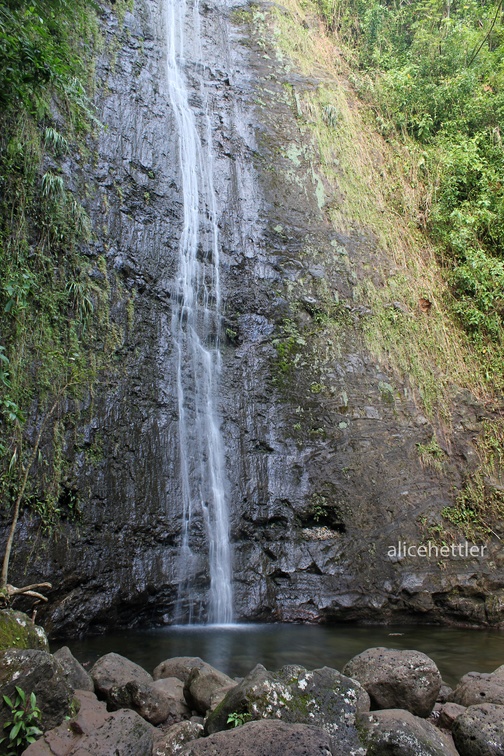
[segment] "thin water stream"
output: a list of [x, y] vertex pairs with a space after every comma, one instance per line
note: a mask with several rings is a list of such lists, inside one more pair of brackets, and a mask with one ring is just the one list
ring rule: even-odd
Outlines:
[[[221, 295], [219, 261], [219, 239], [213, 173], [214, 160], [209, 115], [203, 75], [204, 68], [201, 56], [200, 17], [199, 0], [189, 6], [185, 0], [164, 0], [165, 24], [167, 44], [167, 77], [170, 102], [177, 130], [183, 220], [179, 246], [179, 265], [173, 289], [171, 330], [176, 354], [176, 379], [182, 508], [183, 512], [178, 581], [177, 622], [201, 622], [207, 612], [209, 622], [226, 624], [233, 621], [230, 548], [224, 453], [218, 408], [219, 377], [221, 369], [220, 341], [221, 319]], [[208, 545], [208, 570], [210, 581], [208, 608], [195, 605], [191, 588], [201, 564], [190, 544], [198, 515], [203, 517]], [[198, 94], [198, 108], [191, 105], [195, 90]], [[187, 41], [188, 32], [191, 41], [190, 50]]]
[[368, 648], [379, 646], [402, 649], [416, 649], [429, 655], [437, 664], [445, 681], [452, 686], [464, 674], [470, 671], [491, 672], [504, 663], [504, 631], [470, 630], [428, 626], [379, 626], [258, 624], [254, 625], [231, 625], [224, 627], [173, 627], [144, 631], [129, 631], [120, 635], [107, 635], [69, 642], [72, 652], [82, 663], [92, 664], [103, 654], [114, 651], [131, 659], [151, 672], [162, 661], [173, 656], [198, 656], [231, 676], [245, 676], [258, 662], [273, 670], [287, 664], [299, 664], [313, 670], [325, 665], [341, 670], [350, 658]]

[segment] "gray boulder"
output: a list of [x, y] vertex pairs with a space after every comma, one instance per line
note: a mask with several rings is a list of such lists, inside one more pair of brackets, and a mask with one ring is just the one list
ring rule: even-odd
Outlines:
[[445, 703], [451, 700], [453, 693], [453, 689], [443, 681], [440, 690], [438, 694], [437, 701], [441, 703]]
[[450, 736], [439, 731], [434, 725], [422, 718], [417, 717], [404, 709], [374, 711], [360, 718], [360, 724], [367, 731], [364, 739], [367, 749], [367, 756], [457, 756], [457, 751]]
[[101, 756], [152, 756], [155, 733], [155, 728], [140, 717], [136, 712], [129, 710], [120, 710], [112, 713], [103, 725], [93, 733], [84, 736], [76, 747], [67, 756], [86, 756], [93, 754]]
[[75, 720], [49, 733], [32, 745], [23, 753], [27, 756], [152, 756], [156, 730], [133, 711], [121, 710], [116, 712], [107, 713], [103, 721], [96, 720], [97, 727], [84, 733], [74, 732], [73, 727], [78, 727]]
[[70, 687], [74, 690], [81, 690], [94, 691], [94, 684], [90, 675], [72, 654], [69, 648], [65, 646], [54, 653], [54, 656], [62, 666], [65, 678]]
[[205, 663], [200, 667], [194, 667], [191, 671], [184, 686], [184, 694], [187, 702], [190, 707], [201, 714], [205, 714], [212, 706], [212, 702], [216, 702], [216, 696], [225, 690], [226, 692], [236, 686], [236, 682], [225, 674], [219, 671], [210, 665]]
[[152, 688], [157, 691], [158, 695], [163, 696], [168, 705], [168, 715], [163, 721], [170, 726], [174, 724], [190, 718], [192, 712], [185, 701], [184, 692], [184, 686], [181, 680], [177, 678], [166, 678], [157, 680], [152, 683]]
[[257, 665], [247, 677], [227, 694], [223, 700], [207, 718], [204, 729], [210, 734], [229, 729], [228, 718], [230, 714], [238, 713], [255, 720], [264, 719], [275, 719], [291, 724], [309, 724], [325, 731], [329, 736], [336, 753], [361, 753], [359, 736], [355, 724], [357, 715], [369, 710], [369, 697], [360, 685], [337, 671], [326, 667], [312, 671], [294, 665], [284, 667], [277, 672], [269, 672], [261, 665]]
[[453, 702], [466, 707], [486, 703], [490, 703], [504, 705], [504, 676], [499, 669], [492, 673], [483, 673], [471, 672], [463, 676], [450, 697]]
[[493, 704], [482, 704], [471, 706], [455, 720], [452, 731], [455, 744], [461, 756], [504, 756], [504, 706]]
[[437, 724], [440, 728], [452, 731], [454, 722], [461, 714], [465, 712], [465, 707], [451, 702], [447, 702], [440, 707]]
[[73, 751], [80, 743], [83, 735], [93, 735], [112, 715], [107, 711], [105, 703], [97, 699], [93, 692], [78, 690], [75, 695], [78, 707], [78, 712], [72, 719], [64, 722], [56, 728], [46, 731], [42, 737], [26, 749], [23, 756], [50, 756], [55, 754], [59, 756], [65, 756]]
[[[152, 676], [141, 667], [122, 656], [115, 653], [109, 653], [99, 659], [92, 668], [90, 672], [97, 694], [105, 699], [109, 700], [113, 688], [120, 688], [130, 682], [136, 682], [140, 684], [146, 684], [152, 682]], [[110, 702], [114, 705], [113, 701]]]
[[194, 667], [199, 668], [205, 666], [205, 662], [200, 657], [173, 657], [162, 662], [153, 670], [153, 679], [155, 680], [172, 677], [176, 677], [185, 683]]
[[24, 613], [10, 609], [2, 609], [0, 612], [0, 650], [6, 650], [10, 648], [33, 649], [45, 651], [49, 652], [49, 644], [45, 632], [41, 627], [34, 625], [30, 618]]
[[496, 679], [500, 679], [504, 680], [504, 665], [502, 665], [496, 669], [493, 673], [491, 673], [493, 678]]
[[373, 709], [405, 709], [420, 717], [427, 717], [432, 710], [439, 693], [442, 681], [438, 668], [431, 658], [420, 652], [412, 650], [397, 650], [378, 647], [367, 650], [351, 659], [343, 669], [344, 674], [360, 682], [369, 694]]
[[7, 695], [12, 700], [15, 696], [15, 686], [19, 687], [28, 695], [33, 692], [36, 696], [37, 704], [41, 711], [41, 721], [42, 729], [50, 729], [56, 727], [72, 712], [73, 691], [66, 681], [63, 669], [57, 660], [50, 654], [44, 651], [29, 649], [9, 649], [0, 653], [0, 732], [10, 717], [10, 710], [3, 700], [3, 696]]
[[[292, 724], [271, 720], [263, 720], [246, 724], [230, 731], [220, 732], [209, 737], [193, 741], [180, 752], [180, 756], [331, 756], [331, 754], [356, 754], [360, 751], [333, 751], [331, 747], [331, 740], [327, 732], [309, 725]], [[360, 753], [365, 754], [364, 749]]]
[[155, 726], [165, 722], [171, 725], [182, 720], [187, 719], [192, 715], [184, 699], [183, 682], [175, 678], [167, 678], [153, 682], [142, 683], [132, 680], [121, 686], [114, 686], [109, 689], [107, 699], [110, 707], [133, 709], [142, 717]]
[[167, 731], [160, 733], [155, 742], [153, 750], [153, 756], [172, 756], [181, 752], [183, 746], [203, 736], [204, 729], [202, 724], [191, 721], [184, 721], [171, 726]]

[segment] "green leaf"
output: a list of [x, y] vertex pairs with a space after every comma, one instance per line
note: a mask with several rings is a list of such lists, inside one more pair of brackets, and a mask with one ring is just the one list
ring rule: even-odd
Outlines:
[[23, 689], [17, 686], [15, 688], [22, 703], [25, 704], [26, 702], [26, 695]]
[[9, 735], [9, 739], [12, 741], [16, 738], [23, 724], [22, 722], [17, 722], [11, 730]]

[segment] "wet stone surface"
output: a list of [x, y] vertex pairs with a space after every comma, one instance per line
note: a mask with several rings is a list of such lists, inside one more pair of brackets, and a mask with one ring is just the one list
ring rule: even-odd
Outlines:
[[[404, 620], [413, 616], [432, 621], [498, 624], [504, 616], [502, 561], [451, 560], [440, 566], [436, 560], [390, 559], [388, 550], [399, 542], [419, 543], [426, 534], [419, 523], [453, 502], [453, 492], [474, 460], [470, 447], [480, 426], [480, 407], [467, 393], [456, 396], [455, 437], [443, 477], [419, 462], [417, 445], [428, 443], [437, 428], [418, 408], [411, 389], [366, 352], [360, 330], [366, 307], [356, 307], [352, 294], [358, 281], [388, 263], [371, 229], [341, 230], [330, 225], [327, 208], [332, 200], [318, 165], [318, 154], [299, 111], [299, 96], [319, 85], [289, 69], [249, 21], [247, 4], [241, 15], [218, 3], [201, 5], [205, 71], [196, 71], [189, 53], [186, 68], [197, 120], [202, 118], [198, 76], [205, 76], [215, 153], [215, 186], [222, 261], [221, 281], [224, 312], [219, 410], [225, 439], [237, 617], [263, 621]], [[151, 621], [173, 622], [180, 574], [178, 556], [182, 520], [173, 342], [170, 330], [173, 284], [182, 218], [181, 183], [174, 116], [169, 107], [160, 1], [139, 0], [121, 24], [109, 9], [101, 13], [108, 49], [118, 49], [114, 57], [104, 53], [97, 66], [99, 118], [108, 127], [99, 133], [88, 164], [74, 167], [90, 188], [87, 203], [95, 236], [87, 251], [90, 261], [105, 256], [109, 282], [117, 297], [110, 319], [118, 331], [117, 364], [95, 396], [83, 399], [82, 416], [87, 418], [66, 451], [73, 484], [81, 499], [82, 521], [63, 525], [64, 536], [32, 554], [32, 521], [22, 519], [12, 569], [27, 581], [42, 578], [57, 586], [40, 615], [52, 636], [73, 636]], [[199, 619], [205, 619], [208, 587], [207, 554], [202, 514], [196, 514], [192, 548], [197, 578], [192, 589]], [[329, 312], [333, 324], [330, 334], [319, 325]]]

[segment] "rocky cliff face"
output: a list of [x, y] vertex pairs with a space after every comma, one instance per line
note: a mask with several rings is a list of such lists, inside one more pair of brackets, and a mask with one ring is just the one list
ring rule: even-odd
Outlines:
[[[429, 537], [443, 507], [451, 505], [465, 468], [474, 464], [473, 442], [481, 427], [482, 411], [466, 392], [456, 397], [451, 448], [447, 448], [443, 474], [420, 463], [418, 444], [427, 444], [437, 429], [415, 399], [414, 387], [377, 361], [364, 346], [361, 327], [368, 311], [354, 296], [356, 286], [388, 262], [371, 229], [341, 229], [331, 220], [330, 205], [336, 201], [319, 168], [320, 157], [304, 125], [300, 97], [320, 84], [299, 74], [258, 30], [269, 9], [207, 1], [200, 6], [207, 87], [216, 153], [215, 177], [223, 262], [224, 337], [220, 408], [226, 447], [233, 549], [236, 616], [243, 619], [323, 621], [341, 619], [402, 620], [416, 614], [428, 620], [496, 624], [504, 622], [503, 558], [489, 542], [484, 559], [395, 557], [389, 551], [399, 543], [418, 544]], [[173, 622], [181, 519], [174, 357], [170, 335], [171, 294], [181, 223], [181, 182], [173, 117], [168, 104], [161, 0], [138, 0], [121, 25], [113, 13], [103, 13], [109, 51], [97, 67], [98, 100], [105, 129], [99, 136], [94, 159], [84, 172], [92, 193], [89, 207], [96, 237], [88, 255], [106, 255], [110, 287], [117, 292], [112, 318], [125, 337], [117, 349], [117, 361], [86, 408], [92, 418], [68, 451], [82, 511], [81, 521], [67, 526], [47, 547], [38, 542], [32, 552], [33, 524], [23, 521], [13, 571], [52, 580], [55, 588], [44, 619], [52, 634], [68, 635], [149, 621]], [[204, 528], [195, 549], [202, 555], [194, 596], [204, 606], [208, 585]], [[192, 69], [188, 52], [187, 74], [194, 83], [201, 72]], [[195, 83], [192, 105], [201, 108]]]

